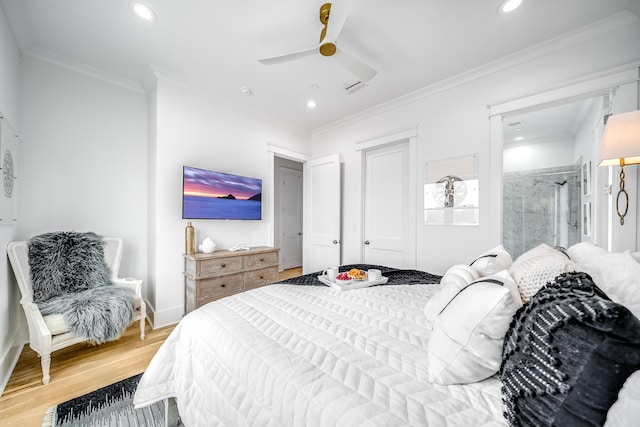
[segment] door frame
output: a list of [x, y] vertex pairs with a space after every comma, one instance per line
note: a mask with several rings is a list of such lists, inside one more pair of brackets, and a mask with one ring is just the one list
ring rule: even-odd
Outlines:
[[392, 131], [376, 137], [358, 142], [356, 142], [356, 160], [358, 186], [361, 190], [360, 195], [360, 234], [359, 249], [361, 262], [364, 262], [364, 225], [365, 215], [364, 208], [365, 192], [364, 188], [365, 178], [365, 164], [367, 151], [402, 143], [407, 143], [409, 151], [409, 160], [408, 164], [409, 172], [409, 213], [410, 217], [408, 221], [410, 229], [410, 234], [413, 240], [408, 246], [412, 247], [413, 252], [411, 256], [410, 263], [414, 268], [417, 264], [417, 240], [416, 236], [417, 226], [417, 212], [418, 206], [417, 201], [420, 197], [417, 184], [417, 164], [410, 159], [417, 159], [417, 133], [418, 125], [414, 124], [403, 128]]
[[[308, 209], [308, 195], [306, 189], [308, 167], [307, 162], [311, 159], [310, 155], [293, 151], [269, 143], [267, 144], [268, 152], [268, 175], [269, 179], [265, 180], [267, 189], [267, 197], [265, 201], [264, 200], [268, 227], [267, 238], [267, 246], [274, 246], [276, 229], [275, 225], [276, 217], [275, 194], [276, 190], [275, 173], [275, 158], [278, 157], [295, 161], [302, 164], [303, 194], [302, 206], [303, 212], [303, 224], [307, 223]], [[303, 268], [304, 270], [305, 259], [306, 233], [303, 233], [302, 247], [303, 255]]]
[[[300, 258], [300, 266], [288, 267], [289, 268], [302, 267], [304, 249], [302, 244], [303, 228], [304, 221], [303, 214], [304, 214], [302, 198], [304, 194], [304, 188], [303, 171], [298, 169], [294, 169], [290, 167], [279, 165], [277, 172], [276, 188], [281, 190], [282, 188], [282, 181], [283, 175], [294, 175], [302, 180], [300, 189], [298, 204], [301, 224], [298, 233], [298, 237], [300, 246], [297, 251]], [[279, 254], [280, 264], [279, 270], [281, 271], [285, 270], [285, 261], [282, 241], [283, 223], [283, 219], [277, 215], [274, 215], [274, 242], [280, 240], [280, 250]], [[278, 201], [278, 206], [275, 206], [275, 198], [274, 201], [274, 212], [281, 212], [283, 197], [282, 190], [280, 192], [277, 197]], [[274, 172], [274, 178], [276, 175]]]
[[[638, 109], [638, 93], [640, 61], [594, 74], [550, 88], [488, 105], [491, 143], [490, 148], [491, 155], [490, 162], [491, 166], [489, 184], [492, 188], [489, 208], [490, 228], [496, 231], [495, 241], [501, 242], [503, 231], [503, 118], [511, 115], [577, 100], [608, 95], [615, 97], [615, 114]], [[610, 166], [605, 169], [592, 164], [592, 173], [596, 176], [594, 194], [595, 206], [591, 206], [600, 216], [592, 219], [593, 232], [591, 242], [610, 251], [637, 250], [640, 243], [640, 217], [635, 209], [629, 211], [624, 227], [616, 221], [612, 221], [613, 216], [612, 212], [615, 201], [610, 195], [605, 196], [601, 189], [603, 184], [607, 186], [617, 185], [617, 180], [612, 179], [612, 170], [619, 174], [619, 166]], [[628, 187], [635, 189], [640, 170], [630, 169]]]

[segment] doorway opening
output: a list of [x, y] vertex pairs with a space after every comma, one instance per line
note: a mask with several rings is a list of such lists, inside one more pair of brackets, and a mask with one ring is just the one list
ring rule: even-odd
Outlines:
[[303, 266], [303, 198], [304, 192], [303, 169], [303, 163], [290, 159], [274, 156], [274, 175], [273, 180], [274, 184], [274, 246], [280, 248], [279, 257], [280, 271], [298, 268]]

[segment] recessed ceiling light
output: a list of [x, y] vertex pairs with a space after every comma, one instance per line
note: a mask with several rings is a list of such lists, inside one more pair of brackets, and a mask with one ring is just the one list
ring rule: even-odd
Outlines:
[[523, 0], [503, 0], [500, 4], [498, 8], [498, 14], [507, 14], [517, 9], [523, 2]]
[[314, 108], [318, 105], [317, 104], [315, 100], [311, 100], [307, 101], [307, 107], [310, 108]]
[[246, 87], [242, 87], [240, 90], [242, 94], [249, 96], [252, 95], [252, 91], [251, 89]]
[[514, 138], [514, 141], [520, 141], [524, 139], [525, 138], [521, 136], [517, 136], [519, 137]]
[[148, 6], [144, 4], [136, 2], [132, 2], [130, 5], [131, 8], [137, 16], [146, 21], [153, 22], [157, 19], [155, 12]]

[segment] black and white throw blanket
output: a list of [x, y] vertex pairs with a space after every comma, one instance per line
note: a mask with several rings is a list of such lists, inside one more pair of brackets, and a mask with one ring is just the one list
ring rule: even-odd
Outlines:
[[[351, 264], [338, 267], [340, 272], [346, 272], [354, 268], [362, 270], [379, 269], [384, 277], [388, 277], [389, 280], [383, 285], [401, 285], [424, 284], [433, 284], [440, 283], [442, 276], [436, 275], [422, 271], [416, 270], [412, 270], [398, 269], [386, 266], [366, 264]], [[316, 278], [323, 273], [320, 271], [315, 272], [281, 281], [278, 283], [311, 286], [328, 286]]]
[[593, 282], [588, 274], [580, 272], [562, 274], [535, 294], [516, 314], [505, 337], [501, 375], [506, 418], [511, 426], [602, 426], [605, 422], [608, 410], [618, 397], [618, 393], [627, 378], [640, 367], [640, 321], [624, 306], [614, 303]]
[[97, 344], [116, 339], [134, 319], [136, 312], [134, 292], [130, 289], [113, 286], [110, 270], [104, 259], [104, 249], [101, 237], [93, 233], [69, 232], [52, 232], [33, 237], [28, 244], [30, 270], [33, 287], [33, 299], [43, 315], [62, 314], [73, 333]]

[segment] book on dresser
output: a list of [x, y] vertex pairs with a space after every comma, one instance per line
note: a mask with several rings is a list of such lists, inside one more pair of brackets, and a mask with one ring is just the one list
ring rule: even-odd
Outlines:
[[224, 250], [208, 254], [204, 253], [184, 254], [185, 313], [185, 314], [209, 302], [247, 290], [274, 283], [278, 276], [279, 248], [261, 246], [243, 250], [234, 251]]

